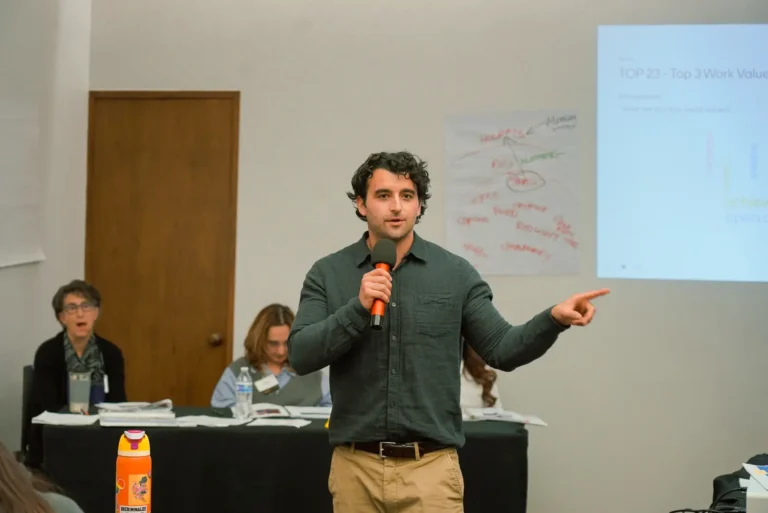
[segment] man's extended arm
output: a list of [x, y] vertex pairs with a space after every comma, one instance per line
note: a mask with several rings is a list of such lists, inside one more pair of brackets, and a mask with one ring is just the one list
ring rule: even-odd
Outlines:
[[315, 264], [306, 276], [302, 289], [297, 314], [292, 327], [288, 342], [289, 360], [291, 367], [301, 376], [321, 369], [329, 365], [349, 350], [354, 342], [366, 328], [369, 318], [369, 314], [356, 296], [335, 312], [328, 312], [327, 295], [322, 274], [319, 264]]
[[538, 314], [524, 324], [516, 326], [509, 324], [500, 314], [493, 304], [491, 289], [474, 268], [467, 263], [466, 268], [468, 291], [464, 300], [462, 320], [462, 331], [466, 340], [485, 361], [494, 368], [506, 371], [510, 371], [529, 363], [545, 354], [559, 336], [567, 327], [557, 323], [552, 316], [550, 308]]

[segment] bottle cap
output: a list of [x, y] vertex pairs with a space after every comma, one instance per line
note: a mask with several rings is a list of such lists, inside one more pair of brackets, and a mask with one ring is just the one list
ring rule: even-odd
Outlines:
[[118, 445], [118, 455], [123, 456], [135, 457], [142, 456], [149, 456], [150, 452], [150, 444], [145, 432], [141, 430], [128, 430], [123, 432]]
[[130, 440], [141, 440], [145, 435], [144, 431], [140, 430], [129, 430], [125, 431], [125, 436]]

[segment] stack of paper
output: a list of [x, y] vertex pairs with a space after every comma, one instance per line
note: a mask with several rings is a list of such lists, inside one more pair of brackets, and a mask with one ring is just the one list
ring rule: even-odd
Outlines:
[[768, 491], [768, 465], [758, 465], [743, 463], [743, 467], [749, 474], [751, 478], [761, 485], [764, 489]]
[[78, 426], [91, 425], [99, 420], [99, 415], [89, 415], [66, 413], [54, 413], [45, 411], [31, 420], [33, 424], [55, 425], [68, 426]]
[[150, 411], [154, 411], [158, 410], [163, 411], [168, 411], [172, 410], [173, 406], [171, 399], [165, 399], [154, 403], [144, 402], [133, 402], [111, 403], [99, 403], [95, 405], [100, 411], [123, 412]]
[[533, 415], [523, 415], [515, 412], [494, 408], [466, 408], [463, 412], [463, 421], [482, 421], [487, 420], [508, 422], [532, 425], [547, 426], [547, 423], [538, 417]]
[[156, 427], [175, 426], [177, 425], [175, 413], [171, 411], [128, 411], [124, 412], [102, 411], [99, 415], [99, 422], [102, 427]]
[[[746, 511], [750, 513], [768, 513], [768, 465], [756, 465], [747, 463], [743, 463], [743, 467], [749, 474], [750, 478], [746, 485]], [[741, 480], [739, 485], [744, 486]]]
[[172, 402], [169, 398], [155, 403], [141, 402], [109, 403], [100, 403], [95, 406], [99, 409], [99, 420], [101, 427], [140, 427], [163, 426], [177, 426], [176, 417], [172, 409]]

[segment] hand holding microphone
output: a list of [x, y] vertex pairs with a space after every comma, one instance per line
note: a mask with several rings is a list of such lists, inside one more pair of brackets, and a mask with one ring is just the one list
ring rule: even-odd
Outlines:
[[375, 245], [371, 254], [371, 259], [375, 269], [363, 276], [359, 295], [359, 299], [363, 306], [371, 311], [371, 328], [376, 329], [381, 329], [385, 310], [391, 294], [392, 282], [390, 271], [394, 266], [396, 261], [396, 250], [394, 242], [388, 239], [383, 239]]

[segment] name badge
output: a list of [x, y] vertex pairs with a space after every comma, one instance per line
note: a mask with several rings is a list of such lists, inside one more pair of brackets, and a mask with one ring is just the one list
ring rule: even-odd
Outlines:
[[109, 384], [108, 377], [105, 373], [104, 378], [104, 393], [107, 394], [109, 393]]
[[277, 379], [274, 375], [270, 375], [259, 380], [254, 382], [254, 385], [259, 392], [265, 395], [269, 394], [279, 389], [279, 384]]

